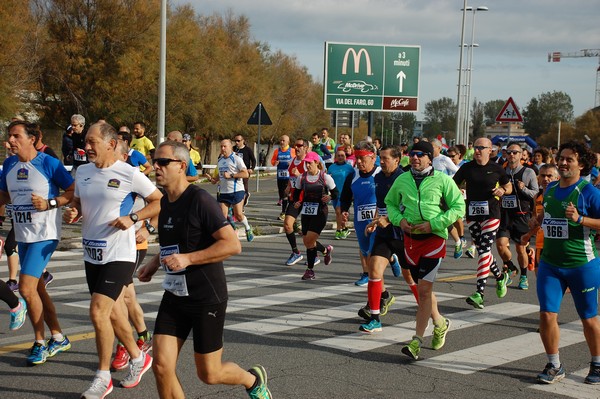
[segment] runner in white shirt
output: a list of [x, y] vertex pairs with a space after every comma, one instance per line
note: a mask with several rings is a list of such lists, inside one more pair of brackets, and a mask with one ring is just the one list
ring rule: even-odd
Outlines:
[[[0, 181], [0, 205], [12, 202], [15, 238], [17, 242], [21, 268], [19, 280], [19, 290], [27, 305], [35, 336], [35, 341], [26, 362], [31, 366], [44, 363], [47, 357], [52, 357], [58, 353], [70, 349], [71, 345], [67, 337], [63, 335], [58, 320], [55, 307], [46, 290], [42, 274], [60, 239], [60, 214], [57, 208], [68, 203], [73, 195], [73, 180], [60, 161], [36, 150], [35, 146], [40, 136], [38, 126], [22, 121], [13, 121], [8, 127], [9, 142], [13, 155], [5, 160]], [[46, 343], [44, 321], [48, 326], [53, 337]], [[66, 191], [59, 197], [59, 188]]]
[[[229, 207], [233, 207], [233, 214], [237, 221], [243, 224], [246, 232], [246, 237], [249, 242], [254, 239], [251, 226], [243, 213], [243, 201], [245, 197], [245, 191], [243, 179], [249, 177], [248, 170], [241, 157], [238, 157], [233, 151], [233, 146], [231, 140], [226, 139], [221, 141], [220, 145], [221, 151], [221, 156], [218, 161], [217, 165], [218, 175], [210, 179], [213, 184], [219, 183], [218, 190], [219, 194], [217, 198], [225, 217], [228, 218]], [[233, 222], [230, 222], [235, 229]]]
[[[64, 214], [64, 220], [71, 224], [81, 216], [83, 221], [82, 230], [86, 278], [91, 296], [90, 315], [95, 331], [99, 363], [96, 375], [90, 388], [82, 394], [83, 398], [104, 397], [113, 390], [110, 372], [110, 364], [115, 334], [128, 351], [131, 361], [129, 374], [120, 383], [121, 387], [130, 388], [137, 386], [143, 374], [151, 368], [152, 358], [139, 349], [134, 340], [124, 309], [119, 301], [123, 301], [124, 287], [132, 282], [132, 277], [135, 267], [136, 253], [134, 223], [157, 215], [159, 211], [161, 194], [156, 188], [139, 170], [117, 159], [116, 151], [117, 135], [115, 129], [107, 123], [98, 123], [91, 126], [85, 138], [85, 148], [90, 164], [80, 166], [76, 173], [76, 188], [71, 206]], [[136, 213], [131, 213], [135, 194], [140, 194], [149, 204]]]

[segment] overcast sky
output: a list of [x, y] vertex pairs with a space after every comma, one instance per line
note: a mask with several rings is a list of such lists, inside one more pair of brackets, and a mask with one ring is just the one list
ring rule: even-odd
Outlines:
[[[450, 97], [456, 101], [457, 93], [459, 53], [463, 0], [171, 0], [175, 4], [191, 3], [199, 14], [208, 15], [232, 10], [235, 15], [244, 15], [250, 19], [252, 38], [270, 44], [271, 48], [296, 57], [300, 64], [306, 66], [315, 79], [323, 81], [324, 41], [421, 46], [419, 110], [423, 110], [426, 102], [444, 97]], [[596, 74], [599, 63], [598, 57], [566, 58], [557, 63], [547, 62], [547, 54], [552, 51], [577, 52], [582, 49], [600, 49], [600, 0], [470, 0], [468, 6], [487, 6], [489, 11], [475, 13], [475, 43], [479, 44], [474, 53], [472, 84], [472, 96], [483, 102], [512, 96], [520, 109], [524, 108], [531, 99], [545, 92], [563, 91], [571, 97], [576, 117], [594, 106]], [[473, 13], [468, 13], [465, 42], [470, 44]]]

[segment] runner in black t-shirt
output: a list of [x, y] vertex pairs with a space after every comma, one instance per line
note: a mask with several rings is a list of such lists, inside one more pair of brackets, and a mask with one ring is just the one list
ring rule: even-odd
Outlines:
[[468, 227], [477, 249], [478, 255], [477, 280], [477, 288], [475, 293], [466, 299], [467, 303], [479, 309], [484, 307], [483, 295], [490, 270], [495, 277], [497, 282], [496, 294], [500, 298], [505, 297], [507, 290], [508, 274], [503, 272], [499, 269], [491, 252], [491, 248], [500, 223], [500, 197], [506, 194], [511, 194], [512, 186], [509, 179], [501, 165], [490, 161], [491, 147], [491, 140], [484, 138], [478, 138], [474, 146], [475, 151], [473, 161], [463, 165], [453, 177], [455, 181], [459, 186], [466, 181], [466, 192], [467, 196], [466, 205]]
[[190, 184], [186, 179], [187, 165], [190, 161], [188, 148], [183, 144], [168, 140], [157, 147], [154, 160], [157, 183], [163, 187], [166, 193], [161, 202], [161, 210], [159, 216], [159, 229], [160, 253], [139, 270], [139, 281], [149, 281], [160, 266], [166, 274], [163, 284], [165, 291], [156, 319], [153, 351], [155, 355], [154, 372], [160, 397], [183, 397], [184, 393], [176, 373], [177, 358], [181, 347], [192, 330], [197, 373], [205, 383], [215, 384], [244, 385], [251, 398], [272, 398], [267, 386], [267, 375], [263, 366], [257, 365], [246, 372], [235, 363], [221, 361], [223, 349], [223, 332], [227, 302], [227, 291], [223, 260], [241, 252], [241, 246], [238, 238], [221, 211], [218, 203], [206, 191]]

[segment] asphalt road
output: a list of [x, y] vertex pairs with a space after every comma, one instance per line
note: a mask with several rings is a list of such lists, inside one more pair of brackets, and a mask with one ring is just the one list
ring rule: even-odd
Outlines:
[[[243, 253], [225, 262], [230, 295], [226, 325], [224, 358], [247, 368], [256, 363], [264, 364], [269, 374], [269, 386], [275, 398], [470, 398], [474, 397], [497, 398], [599, 398], [600, 389], [582, 383], [588, 367], [589, 355], [571, 297], [565, 298], [560, 317], [562, 326], [561, 359], [567, 369], [567, 378], [558, 384], [543, 386], [536, 384], [535, 376], [545, 366], [546, 358], [536, 329], [538, 322], [535, 276], [531, 276], [529, 291], [517, 290], [514, 282], [504, 299], [496, 298], [493, 279], [486, 292], [486, 309], [476, 311], [463, 300], [474, 291], [476, 261], [468, 258], [453, 259], [450, 245], [435, 287], [441, 312], [453, 322], [445, 347], [438, 351], [429, 350], [430, 337], [426, 338], [421, 361], [412, 361], [401, 353], [401, 347], [414, 333], [415, 301], [405, 283], [386, 271], [386, 284], [397, 300], [387, 315], [383, 317], [384, 332], [368, 335], [357, 332], [361, 320], [355, 312], [366, 302], [366, 288], [353, 286], [360, 270], [355, 232], [346, 240], [335, 240], [331, 229], [322, 235], [323, 243], [334, 245], [333, 264], [316, 266], [317, 280], [301, 281], [304, 266], [300, 263], [291, 267], [283, 265], [290, 252], [284, 234], [259, 235], [252, 243], [243, 242]], [[17, 332], [8, 332], [8, 312], [2, 311], [0, 315], [0, 398], [76, 398], [87, 388], [93, 377], [97, 360], [93, 331], [87, 312], [90, 297], [86, 290], [81, 250], [57, 251], [49, 267], [57, 279], [48, 287], [54, 299], [63, 329], [72, 340], [72, 349], [51, 359], [45, 365], [26, 367], [25, 358], [32, 341], [32, 331], [29, 322]], [[196, 377], [191, 342], [186, 342], [177, 367], [187, 397], [242, 398], [246, 396], [242, 387], [206, 386]], [[279, 210], [275, 205], [274, 182], [261, 181], [261, 191], [253, 194], [246, 214], [257, 226], [274, 226]], [[159, 275], [153, 282], [135, 284], [148, 324], [152, 328], [162, 292]], [[109, 398], [156, 398], [157, 394], [153, 374], [148, 372], [138, 387], [131, 389], [115, 388]], [[125, 376], [125, 372], [112, 373], [115, 384]], [[0, 277], [6, 278], [6, 268], [2, 267]], [[149, 256], [158, 249], [151, 246]]]

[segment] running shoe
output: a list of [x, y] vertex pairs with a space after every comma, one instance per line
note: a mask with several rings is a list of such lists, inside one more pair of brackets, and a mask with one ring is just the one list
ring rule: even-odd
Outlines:
[[518, 286], [518, 289], [524, 290], [528, 290], [529, 287], [528, 280], [527, 276], [523, 275], [520, 278]]
[[282, 201], [280, 198], [276, 204], [278, 206], [282, 206]]
[[444, 326], [440, 327], [434, 327], [433, 332], [432, 345], [432, 349], [437, 350], [441, 349], [445, 343], [446, 336], [450, 328], [451, 324], [450, 320], [446, 317], [444, 321]]
[[152, 357], [148, 354], [142, 352], [143, 357], [142, 361], [138, 363], [131, 361], [130, 363], [129, 372], [125, 379], [120, 382], [120, 385], [125, 388], [132, 388], [138, 385], [144, 373], [150, 369], [152, 365]]
[[[314, 266], [315, 266], [321, 263], [321, 261], [319, 257], [316, 257], [314, 262]], [[306, 265], [307, 267], [308, 264], [307, 260], [306, 262], [305, 260], [304, 265]]]
[[350, 232], [349, 228], [345, 228], [341, 230], [341, 239], [345, 239], [350, 235], [351, 231]]
[[112, 379], [106, 380], [99, 377], [95, 377], [90, 387], [86, 391], [81, 394], [81, 399], [102, 399], [112, 392], [113, 386]]
[[247, 240], [249, 242], [253, 241], [254, 237], [254, 235], [251, 229], [249, 229], [245, 231]]
[[484, 301], [483, 294], [479, 293], [480, 292], [476, 292], [470, 296], [466, 298], [466, 302], [474, 307], [474, 308], [479, 309], [483, 309], [484, 307]]
[[355, 280], [355, 285], [360, 286], [366, 286], [368, 283], [368, 273], [364, 272], [362, 273], [361, 273], [360, 277], [356, 282]]
[[153, 336], [152, 332], [148, 331], [145, 336], [139, 337], [136, 343], [139, 349], [144, 352], [147, 353], [152, 350], [153, 340]]
[[383, 298], [382, 296], [380, 303], [380, 314], [381, 316], [385, 316], [388, 312], [390, 306], [395, 303], [395, 298], [393, 295], [389, 294], [388, 298]]
[[65, 334], [62, 341], [57, 341], [53, 338], [50, 339], [47, 344], [48, 357], [52, 357], [56, 355], [57, 353], [66, 351], [70, 349], [71, 348], [71, 344], [67, 336]]
[[367, 323], [365, 323], [360, 325], [359, 330], [367, 333], [378, 332], [382, 331], [382, 326], [381, 322], [374, 319], [372, 319]]
[[302, 254], [292, 252], [285, 264], [288, 266], [291, 266], [297, 263], [303, 259], [304, 258]]
[[394, 276], [396, 277], [400, 277], [401, 275], [401, 268], [399, 262], [398, 256], [396, 254], [392, 254], [390, 265]]
[[45, 363], [48, 355], [47, 347], [35, 341], [31, 349], [30, 354], [27, 358], [27, 365], [32, 366], [37, 365]]
[[260, 365], [256, 365], [247, 371], [255, 376], [257, 380], [255, 385], [253, 389], [246, 391], [251, 399], [273, 399], [270, 390], [268, 389], [267, 382], [268, 380], [267, 373], [264, 367]]
[[342, 239], [341, 236], [342, 233], [341, 230], [336, 230], [335, 235], [335, 239], [338, 240]]
[[285, 218], [285, 213], [283, 212], [281, 212], [278, 218], [278, 219], [283, 221]]
[[420, 351], [421, 349], [421, 344], [419, 340], [415, 338], [413, 338], [409, 344], [404, 346], [401, 350], [404, 354], [410, 357], [415, 360], [418, 360]]
[[13, 331], [21, 328], [24, 324], [26, 319], [27, 309], [27, 305], [24, 299], [19, 298], [19, 305], [20, 303], [19, 309], [14, 311], [10, 310], [10, 320], [9, 329]]
[[324, 265], [328, 265], [331, 264], [332, 260], [333, 245], [328, 245], [326, 248], [326, 253], [324, 256]]
[[42, 276], [43, 276], [44, 282], [46, 287], [54, 280], [54, 276], [50, 273], [51, 272], [45, 271]]
[[600, 384], [600, 364], [591, 362], [590, 365], [590, 369], [588, 374], [583, 381], [587, 384], [591, 384], [593, 385]]
[[296, 220], [293, 225], [294, 232], [300, 235], [302, 235], [302, 233], [300, 221]]
[[497, 280], [496, 283], [496, 291], [498, 298], [502, 298], [506, 296], [509, 277], [508, 273], [504, 271], [503, 276], [502, 280]]
[[371, 320], [371, 313], [370, 308], [368, 302], [367, 303], [364, 307], [363, 307], [359, 309], [358, 314], [358, 315], [364, 319], [364, 320], [369, 321]]
[[468, 257], [472, 259], [475, 258], [476, 253], [476, 249], [475, 245], [471, 245], [466, 251], [467, 258]]
[[15, 280], [8, 280], [6, 283], [9, 289], [13, 292], [17, 292], [19, 289], [19, 285], [17, 281]]
[[562, 363], [559, 368], [555, 368], [552, 363], [547, 363], [543, 371], [537, 377], [537, 381], [543, 383], [547, 384], [551, 384], [561, 380], [565, 377], [565, 371]]
[[453, 257], [456, 259], [457, 259], [461, 258], [463, 254], [463, 249], [462, 242], [460, 239], [459, 242], [455, 244]]
[[467, 243], [467, 242], [465, 238], [463, 237], [460, 238], [463, 250], [465, 247], [466, 249]]
[[313, 280], [316, 278], [315, 275], [314, 271], [311, 269], [306, 269], [306, 270], [301, 279], [304, 280]]
[[118, 343], [116, 349], [115, 355], [111, 363], [110, 367], [112, 371], [121, 370], [127, 368], [129, 364], [130, 356], [125, 347], [120, 343]]

